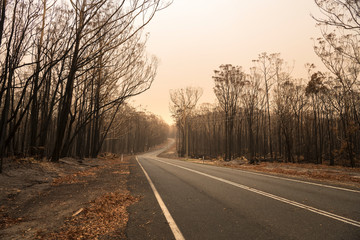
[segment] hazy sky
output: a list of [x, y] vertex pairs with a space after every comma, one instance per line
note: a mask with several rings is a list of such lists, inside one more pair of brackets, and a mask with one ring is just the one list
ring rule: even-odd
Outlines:
[[319, 30], [315, 25], [315, 21], [311, 18], [310, 13], [319, 16], [317, 7], [312, 0], [254, 0], [250, 1], [242, 0], [174, 0], [173, 4], [165, 10], [159, 12], [145, 30], [151, 34], [147, 46], [147, 51], [152, 55], [156, 55], [160, 61], [157, 76], [150, 90], [143, 94], [131, 100], [132, 105], [144, 107], [151, 112], [162, 117], [168, 124], [173, 122], [169, 112], [169, 90], [190, 86], [203, 88], [204, 93], [199, 102], [200, 103], [206, 102], [215, 103], [215, 96], [213, 92], [214, 83], [212, 78], [213, 70], [217, 69], [221, 64], [229, 64], [242, 66], [247, 73], [252, 64], [252, 60], [257, 58], [258, 54], [263, 52], [272, 53], [278, 52], [285, 61], [294, 66], [292, 75], [297, 78], [307, 78], [307, 73], [304, 67], [305, 63], [314, 63], [320, 67], [321, 63], [313, 51], [314, 42], [311, 38], [319, 37]]

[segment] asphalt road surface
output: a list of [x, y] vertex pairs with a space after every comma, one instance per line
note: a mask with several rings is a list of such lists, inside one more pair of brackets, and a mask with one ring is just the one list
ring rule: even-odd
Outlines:
[[158, 152], [137, 156], [138, 163], [150, 180], [153, 189], [168, 221], [167, 225], [174, 235], [170, 238], [183, 239], [339, 239], [345, 239], [360, 240], [360, 189], [349, 189], [268, 175], [212, 166], [156, 157]]

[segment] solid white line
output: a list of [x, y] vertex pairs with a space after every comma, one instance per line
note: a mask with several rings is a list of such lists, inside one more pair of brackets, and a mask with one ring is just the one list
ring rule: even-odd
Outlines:
[[243, 172], [256, 175], [270, 177], [270, 178], [274, 178], [284, 180], [301, 183], [318, 186], [335, 189], [345, 191], [351, 192], [360, 193], [360, 191], [346, 188], [339, 187], [328, 185], [317, 183], [310, 182], [299, 180], [282, 177], [275, 176], [271, 175], [265, 174], [249, 171], [237, 169], [235, 169], [241, 172]]
[[[232, 169], [234, 170], [250, 174], [262, 176], [278, 179], [295, 182], [312, 185], [329, 188], [339, 190], [351, 192], [358, 193], [360, 193], [360, 191], [358, 190], [351, 189], [340, 187], [339, 187], [328, 185], [317, 183], [310, 182], [294, 179], [283, 177], [276, 176], [268, 174], [264, 174], [248, 170], [236, 169]], [[210, 164], [209, 166], [211, 166]]]
[[350, 224], [357, 227], [360, 227], [360, 222], [358, 221], [347, 218], [328, 212], [309, 206], [281, 197], [259, 190], [240, 184], [221, 178], [210, 175], [202, 172], [178, 165], [163, 161], [157, 158], [153, 158], [154, 160], [170, 165], [202, 175], [228, 184], [236, 187], [256, 193], [288, 204], [304, 209], [308, 210], [315, 213], [340, 221], [346, 223]]
[[158, 192], [149, 176], [145, 170], [142, 166], [137, 157], [136, 158], [136, 159], [139, 165], [143, 171], [150, 185], [159, 204], [161, 208], [173, 234], [176, 240], [183, 240], [185, 239], [182, 234], [178, 227], [167, 208], [160, 195]]
[[[283, 177], [276, 176], [268, 174], [264, 174], [256, 172], [239, 169], [232, 169], [234, 170], [250, 174], [262, 176], [278, 179], [295, 182], [312, 185], [329, 188], [339, 190], [351, 192], [358, 193], [360, 193], [360, 191], [358, 190], [351, 189], [340, 187], [339, 187], [328, 185], [317, 183], [310, 182], [294, 179]], [[211, 166], [210, 164], [209, 166]]]

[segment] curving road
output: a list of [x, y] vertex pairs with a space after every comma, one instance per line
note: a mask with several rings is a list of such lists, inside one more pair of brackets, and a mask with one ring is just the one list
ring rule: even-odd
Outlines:
[[174, 234], [176, 239], [315, 239], [360, 239], [360, 189], [348, 189], [284, 178], [244, 171], [186, 162], [177, 160], [157, 158], [158, 151], [136, 157], [138, 163], [150, 180], [158, 198], [169, 212], [164, 214]]

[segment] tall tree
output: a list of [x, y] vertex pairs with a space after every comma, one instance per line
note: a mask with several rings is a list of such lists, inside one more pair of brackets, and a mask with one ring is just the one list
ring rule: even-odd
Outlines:
[[266, 52], [259, 54], [258, 59], [252, 61], [257, 63], [257, 67], [261, 74], [263, 79], [263, 83], [265, 88], [265, 101], [266, 107], [265, 112], [266, 110], [267, 126], [267, 135], [264, 140], [266, 140], [269, 147], [270, 157], [273, 158], [273, 138], [271, 133], [272, 129], [271, 115], [270, 106], [270, 94], [271, 88], [274, 82], [275, 78], [279, 72], [282, 61], [279, 57], [279, 53], [267, 54]]
[[37, 147], [38, 135], [39, 108], [39, 98], [38, 94], [40, 86], [39, 82], [41, 66], [42, 56], [43, 55], [42, 51], [45, 31], [46, 15], [48, 8], [47, 4], [47, 0], [42, 1], [43, 8], [42, 6], [41, 27], [37, 30], [41, 33], [38, 34], [39, 38], [35, 44], [36, 52], [34, 57], [35, 59], [35, 67], [34, 78], [32, 84], [32, 94], [33, 98], [31, 107], [30, 122], [30, 129], [31, 127], [30, 136], [30, 145], [31, 153], [35, 155], [35, 148]]
[[232, 140], [232, 135], [234, 123], [234, 119], [236, 115], [240, 94], [244, 85], [245, 75], [242, 70], [242, 68], [237, 66], [233, 66], [229, 64], [219, 66], [219, 70], [215, 70], [213, 78], [215, 83], [214, 92], [218, 100], [219, 104], [223, 111], [225, 119], [225, 139], [224, 143], [225, 149], [225, 154], [224, 161], [230, 161], [232, 157], [232, 149], [233, 145]]
[[247, 128], [248, 132], [247, 133], [248, 137], [247, 141], [248, 151], [251, 164], [256, 160], [254, 159], [255, 155], [255, 133], [254, 135], [256, 111], [259, 109], [261, 95], [260, 97], [260, 86], [261, 76], [256, 70], [256, 68], [252, 68], [250, 73], [247, 77], [245, 82], [243, 94], [241, 96], [241, 103], [244, 110], [244, 115], [245, 113], [247, 124]]
[[4, 30], [5, 21], [6, 11], [7, 0], [1, 0], [1, 4], [0, 21], [0, 47], [2, 43], [2, 39]]
[[188, 157], [189, 153], [189, 118], [197, 103], [202, 94], [202, 88], [187, 87], [184, 89], [176, 89], [170, 91], [170, 100], [171, 98], [170, 106], [170, 110], [173, 116], [178, 124], [181, 135], [181, 140], [182, 142], [180, 151], [180, 155], [183, 156]]

